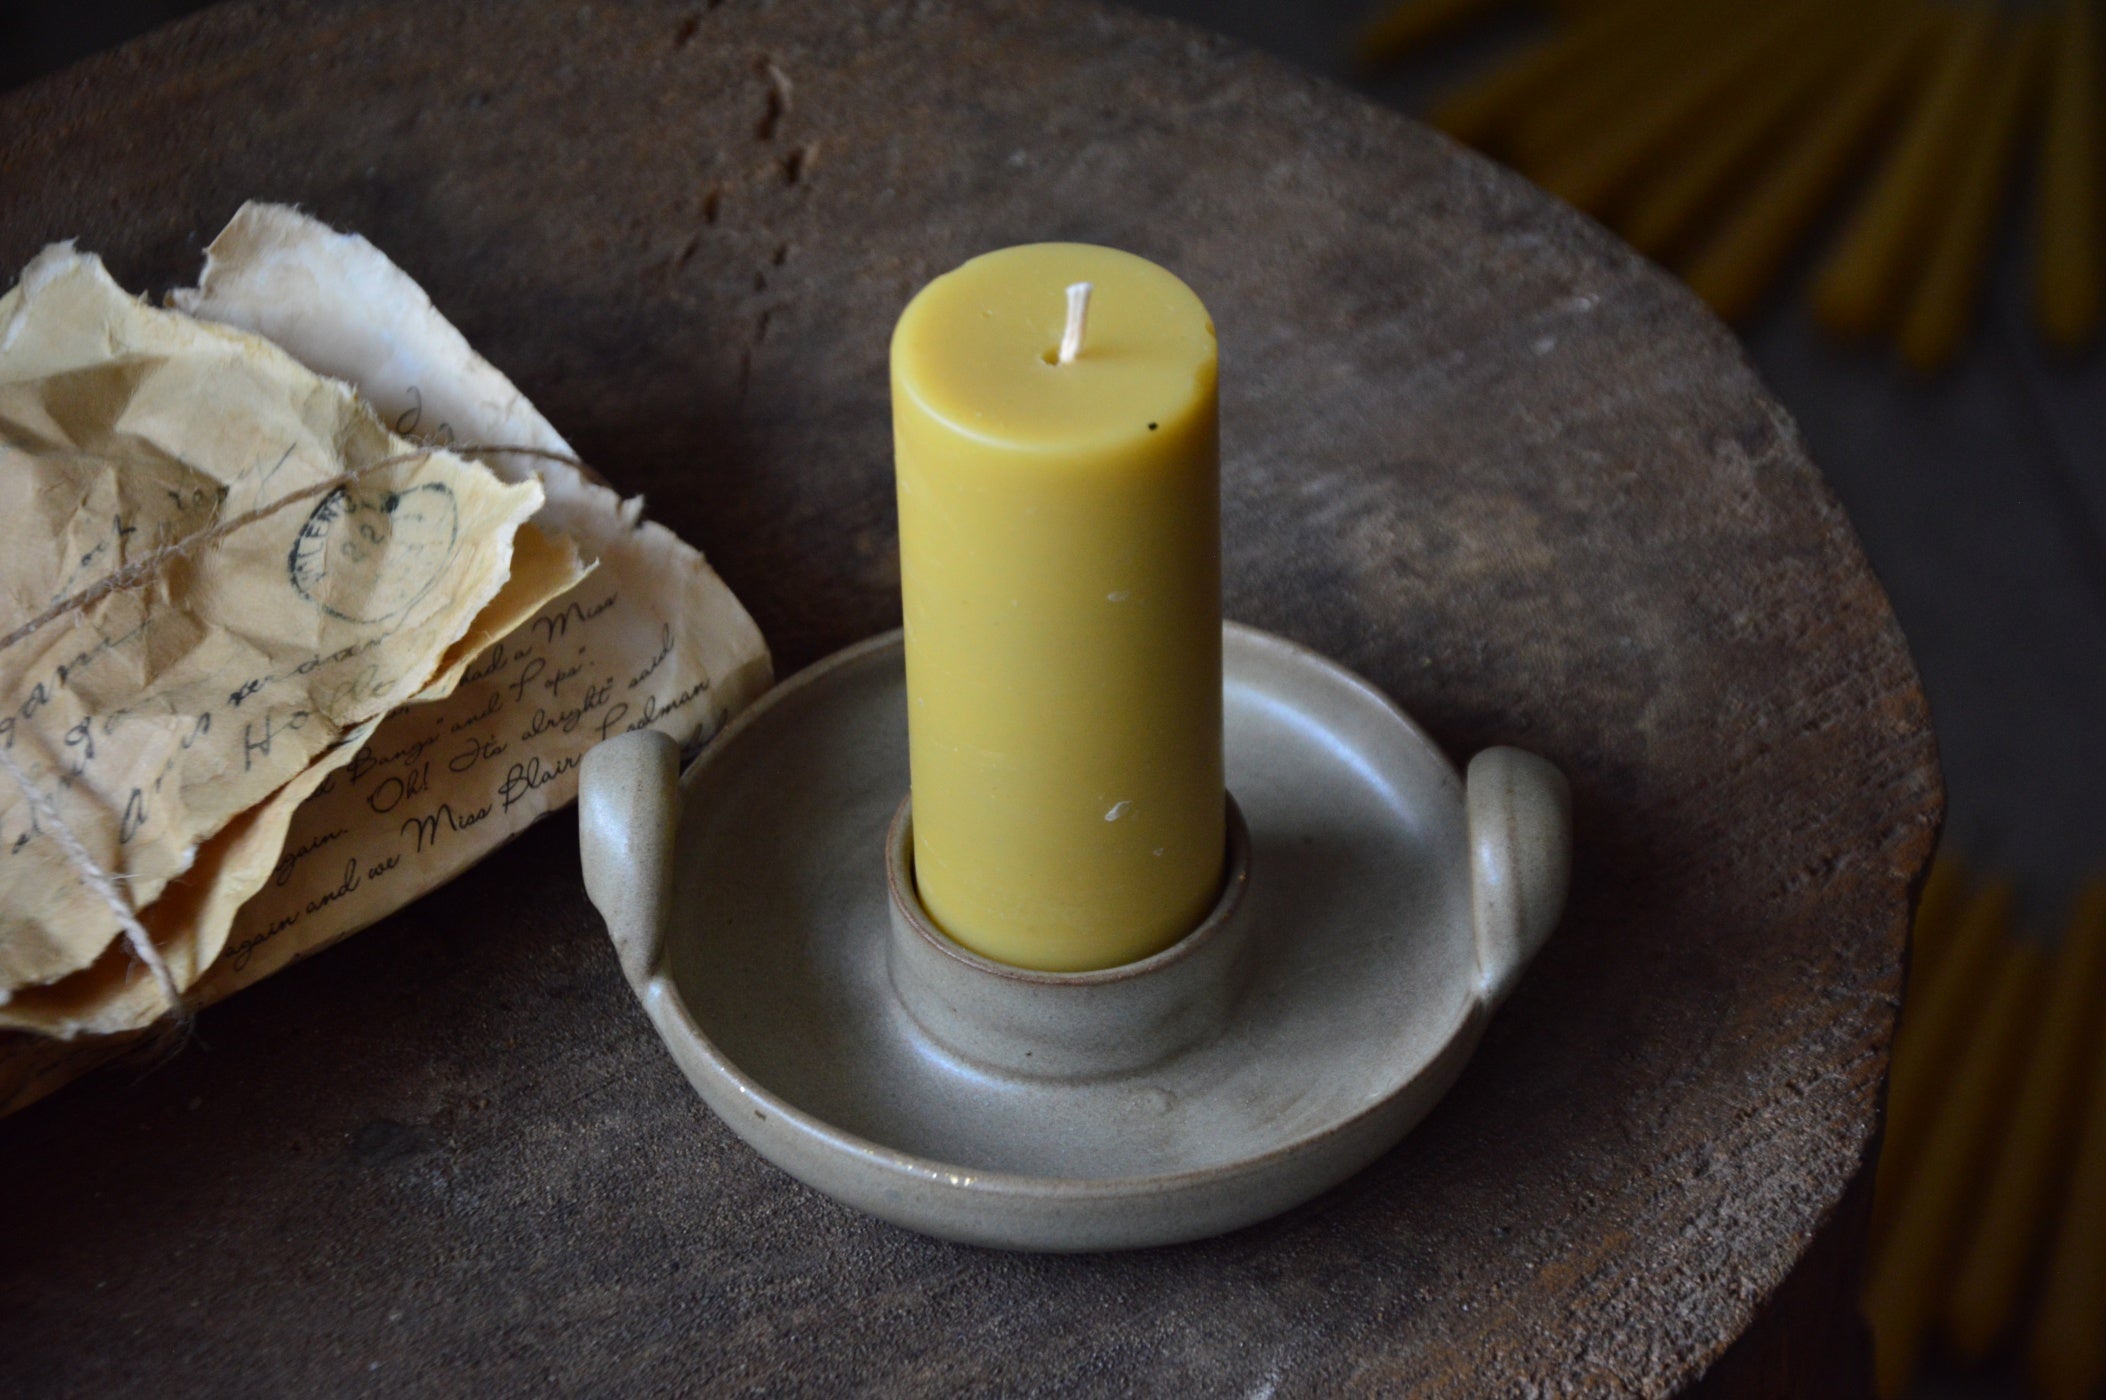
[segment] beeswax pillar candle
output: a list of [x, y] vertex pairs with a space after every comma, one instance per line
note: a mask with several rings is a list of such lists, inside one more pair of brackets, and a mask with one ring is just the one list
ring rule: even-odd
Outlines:
[[1218, 433], [1215, 329], [1197, 296], [1171, 273], [1131, 254], [1078, 244], [1036, 244], [985, 254], [927, 285], [901, 315], [891, 349], [916, 879], [923, 905], [952, 938], [987, 957], [1048, 972], [1108, 968], [1162, 950], [1193, 928], [1217, 896], [1224, 855]]

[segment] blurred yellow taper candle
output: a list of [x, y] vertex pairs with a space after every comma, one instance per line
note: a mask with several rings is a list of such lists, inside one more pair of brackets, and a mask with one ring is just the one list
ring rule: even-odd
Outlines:
[[2046, 30], [2038, 15], [2018, 20], [2014, 34], [1987, 71], [1988, 91], [1970, 104], [1969, 128], [1953, 169], [1944, 173], [1939, 224], [1928, 243], [1925, 264], [1900, 322], [1899, 343], [1904, 359], [1919, 373], [1932, 373], [1945, 366], [1958, 351], [1972, 325], [1992, 233], [2025, 122], [2030, 113], [2038, 63], [2045, 55]]
[[1870, 58], [1860, 66], [1831, 103], [1817, 105], [1806, 115], [1801, 129], [1768, 170], [1752, 181], [1720, 225], [1682, 267], [1688, 284], [1723, 317], [1736, 320], [1752, 311], [1801, 238], [1814, 226], [1828, 200], [1848, 175], [1855, 160], [1876, 134], [1883, 114], [1911, 78], [1929, 39], [1949, 22], [1942, 12], [1918, 8], [1899, 21]]
[[1950, 950], [1964, 903], [1969, 893], [1969, 877], [1962, 861], [1948, 851], [1940, 850], [1925, 881], [1916, 910], [1910, 955], [1908, 995], [1914, 996], [1930, 985]]
[[1648, 183], [1636, 192], [1617, 227], [1636, 248], [1656, 258], [1667, 252], [1710, 211], [1727, 201], [1742, 172], [1760, 167], [1796, 115], [1833, 87], [1846, 64], [1864, 47], [1863, 25], [1831, 20], [1806, 44], [1774, 66], [1745, 97], [1715, 121], [1702, 122], [1689, 136], [1694, 145], [1685, 156], [1650, 173]]
[[2028, 942], [2002, 949], [1981, 1016], [1962, 1054], [1956, 1076], [1925, 1139], [1922, 1158], [1901, 1189], [1888, 1237], [1875, 1247], [1866, 1290], [1865, 1312], [1873, 1331], [1875, 1390], [1881, 1400], [1898, 1400], [1909, 1384], [1925, 1334], [1938, 1306], [1963, 1212], [1971, 1205], [1993, 1137], [2005, 1121], [2016, 1067], [2037, 1009], [2045, 959], [2038, 946]]
[[1401, 57], [1428, 40], [1437, 38], [1501, 5], [1505, 0], [1403, 0], [1364, 28], [1354, 44], [1354, 60], [1363, 68], [1372, 68]]
[[1508, 141], [1516, 164], [1534, 177], [1586, 144], [1593, 135], [1611, 126], [1634, 92], [1649, 91], [1663, 73], [1680, 72], [1695, 54], [1714, 44], [1737, 43], [1743, 30], [1754, 26], [1762, 18], [1724, 0], [1675, 0], [1656, 22], [1643, 26], [1624, 43], [1594, 55], [1588, 62], [1564, 74], [1552, 90], [1541, 92], [1514, 117]]
[[2009, 1329], [2021, 1305], [2028, 1265], [2033, 1262], [2075, 1139], [2074, 1125], [2082, 1104], [2083, 1079], [2106, 991], [2106, 882], [2094, 881], [2083, 890], [2056, 957], [2048, 999], [2020, 1082], [2009, 1128], [1998, 1143], [1971, 1235], [1953, 1271], [1946, 1304], [1947, 1331], [1957, 1353], [1970, 1362], [1984, 1361]]
[[2054, 46], [2045, 136], [2041, 157], [2034, 287], [2036, 315], [2042, 330], [2061, 350], [2080, 350], [2094, 334], [2106, 295], [2106, 267], [2102, 267], [2102, 206], [2097, 22], [2094, 0], [2066, 0]]
[[1997, 11], [1989, 6], [1952, 10], [1936, 67], [1870, 191], [1866, 194], [1816, 276], [1811, 300], [1819, 322], [1838, 335], [1867, 335], [1887, 327], [1907, 283], [1920, 271], [1926, 234], [1949, 195], [1947, 187], [1977, 117], [1979, 90], [1992, 62]]
[[2106, 1037], [2093, 1045], [2080, 1137], [2055, 1232], [2027, 1353], [2027, 1371], [2037, 1390], [2050, 1400], [2088, 1400], [2106, 1386], [2106, 1240]]
[[1966, 1045], [1969, 1019], [2009, 937], [2013, 889], [2008, 880], [1996, 880], [1969, 897], [1951, 936], [1951, 947], [1920, 987], [1910, 990], [1895, 1039], [1888, 1096], [1885, 1138], [1877, 1170], [1872, 1238], [1877, 1252], [1916, 1165], [1919, 1146], [1947, 1096], [1947, 1076]]
[[1818, 4], [1794, 3], [1769, 8], [1727, 42], [1700, 47], [1656, 80], [1625, 99], [1626, 105], [1534, 173], [1545, 188], [1588, 212], [1602, 213], [1654, 169], [1686, 166], [1688, 148], [1777, 84], [1780, 68], [1809, 46], [1809, 32], [1824, 19]]
[[1438, 98], [1429, 116], [1433, 124], [1460, 140], [1483, 146], [1507, 135], [1514, 123], [1541, 105], [1555, 101], [1571, 85], [1585, 80], [1594, 66], [1678, 10], [1682, 0], [1607, 0], [1576, 15], [1569, 29], [1529, 47]]
[[1217, 369], [1214, 327], [1198, 297], [1171, 273], [1131, 254], [1080, 244], [1037, 244], [982, 255], [926, 286], [900, 317], [891, 350], [916, 880], [923, 903], [949, 936], [989, 958], [1035, 970], [1080, 971], [1115, 966], [1162, 950], [1196, 925], [1217, 895], [1224, 855]]

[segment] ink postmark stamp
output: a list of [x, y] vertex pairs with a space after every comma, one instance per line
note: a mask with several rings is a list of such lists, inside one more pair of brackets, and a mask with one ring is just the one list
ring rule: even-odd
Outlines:
[[400, 617], [428, 591], [452, 561], [458, 545], [459, 511], [453, 491], [444, 483], [432, 482], [401, 489], [353, 484], [328, 493], [305, 521], [287, 557], [290, 581], [297, 592], [331, 616], [354, 623], [383, 623]]

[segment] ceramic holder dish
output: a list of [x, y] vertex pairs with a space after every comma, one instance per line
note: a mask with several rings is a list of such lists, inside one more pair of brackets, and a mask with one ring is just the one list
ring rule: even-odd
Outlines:
[[1226, 763], [1232, 808], [1223, 894], [1200, 927], [1159, 955], [1107, 971], [1055, 975], [1001, 966], [952, 943], [923, 911], [912, 880], [903, 653], [897, 632], [848, 648], [784, 683], [720, 734], [682, 779], [671, 739], [645, 731], [599, 745], [584, 761], [580, 809], [585, 881], [652, 1024], [709, 1107], [769, 1161], [836, 1199], [914, 1230], [981, 1245], [1034, 1250], [1106, 1250], [1195, 1239], [1267, 1218], [1338, 1183], [1402, 1138], [1454, 1081], [1492, 1014], [1557, 921], [1570, 863], [1569, 799], [1563, 777], [1544, 760], [1508, 747], [1478, 753], [1464, 782], [1428, 737], [1374, 687], [1298, 645], [1231, 623], [1224, 646]]

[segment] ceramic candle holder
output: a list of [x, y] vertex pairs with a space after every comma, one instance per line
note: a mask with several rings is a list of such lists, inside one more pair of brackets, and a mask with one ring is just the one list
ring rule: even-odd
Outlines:
[[1543, 759], [1505, 747], [1477, 754], [1464, 780], [1426, 736], [1375, 688], [1294, 643], [1231, 624], [1224, 631], [1224, 710], [1231, 811], [1227, 872], [1214, 910], [1187, 937], [1152, 958], [1095, 973], [1040, 973], [995, 964], [948, 939], [923, 910], [913, 882], [903, 663], [897, 633], [852, 647], [786, 682], [719, 735], [683, 778], [671, 739], [643, 731], [593, 749], [582, 771], [580, 823], [586, 882], [651, 1023], [707, 1104], [761, 1155], [822, 1193], [903, 1226], [970, 1243], [1031, 1250], [1109, 1250], [1198, 1238], [1267, 1218], [1343, 1180], [1408, 1133], [1450, 1085], [1560, 912], [1570, 863], [1569, 803], [1563, 778]]

